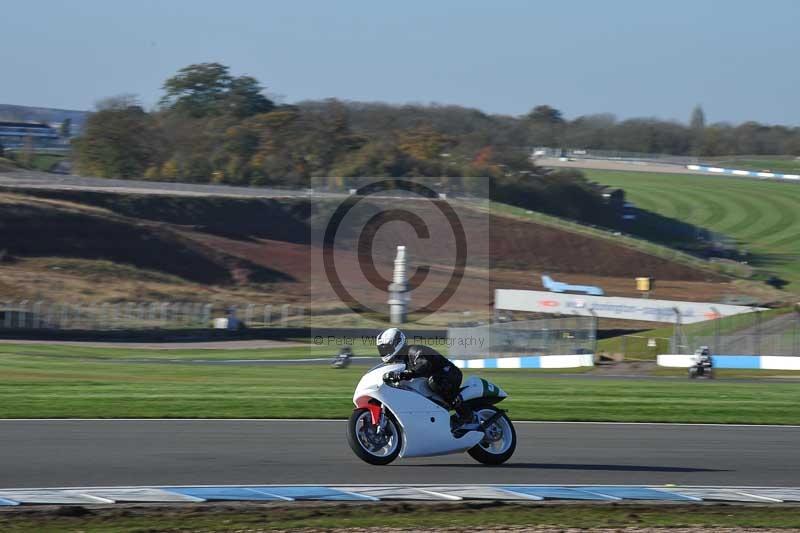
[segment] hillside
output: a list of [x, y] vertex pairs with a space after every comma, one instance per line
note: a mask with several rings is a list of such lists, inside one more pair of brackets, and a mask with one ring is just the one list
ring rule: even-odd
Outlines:
[[800, 198], [800, 185], [793, 183], [679, 174], [655, 174], [636, 172], [586, 170], [586, 175], [591, 179], [608, 186], [625, 189], [627, 198], [638, 207], [706, 229], [726, 237], [737, 250], [737, 258], [754, 267], [763, 280], [775, 275], [774, 283], [786, 283], [786, 288], [795, 292], [800, 290]]
[[[108, 194], [71, 191], [30, 191], [24, 194], [0, 194], [0, 224], [5, 261], [1, 263], [0, 299], [30, 298], [81, 301], [163, 300], [278, 303], [293, 302], [319, 306], [330, 305], [330, 298], [316, 292], [322, 273], [311, 266], [310, 255], [317, 245], [312, 238], [317, 223], [308, 204], [301, 200], [206, 198]], [[489, 311], [492, 288], [539, 288], [538, 276], [545, 272], [571, 282], [599, 284], [612, 294], [634, 295], [633, 278], [644, 274], [658, 279], [656, 297], [715, 301], [729, 294], [749, 294], [765, 301], [775, 296], [710, 271], [655, 256], [616, 241], [555, 227], [493, 210], [489, 215], [465, 208], [458, 211], [465, 225], [490, 223], [477, 238], [491, 244], [471, 257], [464, 279], [482, 290], [460, 291], [450, 308]], [[429, 274], [432, 288], [420, 289], [419, 297], [445, 283], [450, 274], [444, 264], [449, 252], [440, 245], [447, 240], [435, 230], [427, 245], [420, 243], [416, 253], [432, 266]], [[343, 272], [357, 273], [357, 242], [346, 242], [336, 260], [347, 266]], [[389, 274], [393, 250], [376, 250], [378, 271]]]

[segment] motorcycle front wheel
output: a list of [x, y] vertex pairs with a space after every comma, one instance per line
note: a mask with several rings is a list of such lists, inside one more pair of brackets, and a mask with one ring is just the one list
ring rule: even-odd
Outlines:
[[402, 448], [403, 436], [399, 425], [389, 411], [385, 411], [386, 423], [384, 429], [379, 432], [377, 426], [372, 424], [371, 413], [367, 408], [355, 409], [349, 418], [347, 438], [352, 451], [362, 460], [372, 465], [387, 465], [397, 458]]
[[[484, 439], [468, 451], [469, 455], [481, 463], [491, 465], [498, 465], [507, 461], [514, 453], [517, 441], [514, 425], [504, 412], [486, 429]], [[477, 409], [476, 414], [481, 421], [487, 420], [499, 410], [492, 406]]]

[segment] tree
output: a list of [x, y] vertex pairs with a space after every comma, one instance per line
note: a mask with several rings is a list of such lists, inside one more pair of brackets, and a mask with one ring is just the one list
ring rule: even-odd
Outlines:
[[705, 143], [704, 139], [706, 128], [705, 114], [702, 108], [699, 104], [693, 108], [690, 119], [689, 126], [689, 133], [691, 141], [691, 147], [690, 151], [692, 155], [697, 156], [702, 155]]
[[176, 75], [166, 80], [163, 87], [165, 94], [159, 102], [165, 108], [180, 112], [195, 118], [199, 118], [216, 115], [229, 114], [237, 118], [244, 118], [269, 111], [274, 108], [274, 103], [262, 94], [263, 88], [255, 78], [248, 76], [234, 77], [230, 74], [229, 67], [218, 63], [203, 63], [190, 65], [181, 69]]
[[564, 123], [563, 115], [559, 110], [547, 105], [540, 105], [533, 108], [526, 117], [529, 121], [537, 123], [551, 124], [551, 125]]
[[72, 119], [67, 116], [61, 124], [59, 133], [62, 138], [69, 138], [71, 135], [71, 129]]
[[413, 158], [421, 160], [432, 159], [439, 159], [441, 153], [445, 151], [449, 145], [453, 144], [451, 139], [428, 126], [423, 126], [400, 133], [398, 141], [399, 148]]
[[387, 177], [398, 177], [410, 175], [413, 165], [411, 159], [393, 143], [381, 141], [373, 141], [368, 143], [355, 152], [346, 156], [331, 172], [334, 175], [349, 177], [354, 176]]
[[232, 115], [238, 118], [244, 118], [272, 111], [275, 107], [274, 103], [262, 94], [263, 88], [254, 77], [246, 76], [242, 76], [231, 80], [225, 100], [228, 112]]
[[232, 80], [228, 67], [218, 63], [202, 63], [200, 64], [193, 64], [183, 68], [174, 76], [166, 80], [163, 86], [166, 95], [160, 100], [161, 105], [183, 112], [191, 116], [200, 117], [210, 114], [219, 104]]
[[565, 126], [565, 122], [560, 111], [548, 105], [538, 105], [525, 116], [525, 121], [529, 127], [529, 144], [548, 146], [555, 146], [559, 143], [561, 134]]
[[706, 127], [706, 121], [704, 112], [701, 106], [698, 104], [693, 108], [690, 119], [690, 129], [696, 132], [701, 131]]
[[131, 95], [123, 95], [98, 102], [96, 111], [89, 116], [83, 134], [73, 142], [77, 168], [80, 172], [103, 177], [129, 178], [142, 176], [148, 167], [152, 166], [157, 159], [159, 140], [152, 117], [147, 114]]

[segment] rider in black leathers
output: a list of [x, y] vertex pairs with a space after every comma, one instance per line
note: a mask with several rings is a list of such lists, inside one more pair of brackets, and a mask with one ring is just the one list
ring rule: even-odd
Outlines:
[[443, 398], [457, 413], [462, 424], [473, 423], [474, 415], [472, 410], [464, 404], [460, 395], [460, 387], [462, 380], [462, 372], [452, 362], [435, 350], [427, 346], [407, 344], [405, 335], [398, 328], [390, 328], [378, 336], [377, 344], [379, 353], [384, 362], [404, 362], [407, 368], [401, 372], [389, 372], [384, 377], [384, 381], [393, 381], [408, 380], [419, 377], [427, 378], [428, 384], [431, 390]]

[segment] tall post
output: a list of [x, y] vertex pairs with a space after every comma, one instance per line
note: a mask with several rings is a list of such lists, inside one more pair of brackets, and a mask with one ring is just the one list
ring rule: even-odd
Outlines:
[[26, 324], [27, 312], [27, 308], [28, 300], [24, 300], [20, 302], [19, 307], [17, 312], [18, 320], [17, 320], [19, 328], [24, 328]]
[[[110, 329], [110, 307], [108, 302], [104, 302], [101, 307], [101, 315], [102, 319], [101, 320], [101, 329]], [[52, 303], [51, 305], [51, 313], [52, 311]]]
[[33, 327], [38, 329], [42, 327], [41, 309], [42, 305], [42, 301], [36, 301], [33, 306], [32, 313]]
[[282, 309], [281, 323], [284, 328], [288, 327], [289, 318], [290, 312], [290, 305], [288, 304], [283, 304]]
[[677, 354], [680, 353], [680, 348], [681, 326], [681, 316], [680, 311], [676, 306], [673, 310], [675, 314], [675, 319], [676, 319], [673, 332], [673, 352]]
[[754, 355], [760, 356], [762, 351], [761, 340], [761, 316], [760, 311], [756, 310], [755, 330], [754, 339]]
[[210, 326], [213, 309], [213, 304], [209, 303], [204, 305], [203, 310], [203, 314], [202, 318], [203, 322], [203, 327], [208, 327]]
[[160, 309], [160, 319], [163, 328], [167, 328], [168, 324], [168, 314], [170, 303], [168, 302], [162, 302]]
[[597, 335], [598, 321], [598, 317], [595, 311], [590, 307], [589, 311], [592, 317], [591, 321], [590, 330], [590, 337], [592, 348], [592, 353], [595, 354], [597, 353]]
[[394, 264], [394, 270], [392, 283], [388, 286], [389, 292], [390, 322], [393, 324], [402, 324], [406, 321], [408, 300], [407, 295], [408, 290], [407, 275], [407, 268], [406, 247], [401, 245], [397, 247], [397, 252]]
[[795, 315], [793, 335], [792, 355], [796, 356], [800, 356], [800, 304], [795, 304], [795, 310], [794, 308]]

